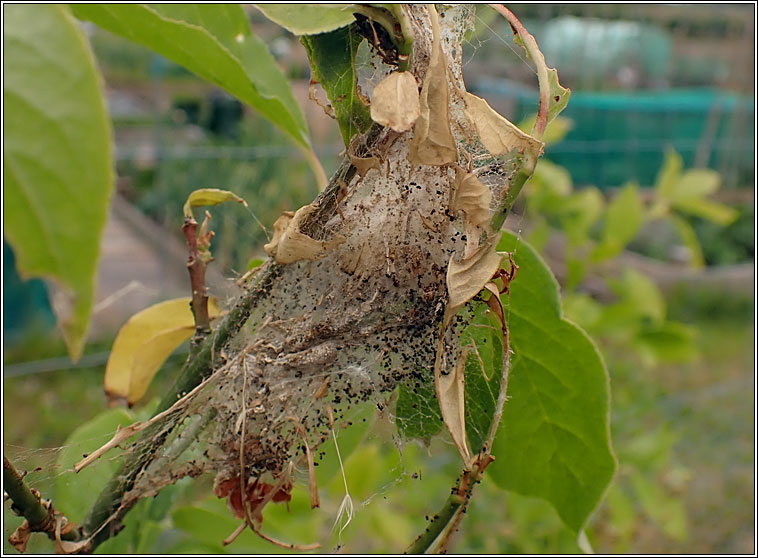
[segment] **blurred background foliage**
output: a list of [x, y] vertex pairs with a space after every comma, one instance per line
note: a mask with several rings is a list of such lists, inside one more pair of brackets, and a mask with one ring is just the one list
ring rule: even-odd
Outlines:
[[[754, 22], [751, 6], [598, 5], [511, 5], [574, 94], [564, 117], [548, 129], [549, 144], [508, 225], [541, 250], [562, 283], [565, 313], [596, 338], [612, 375], [612, 437], [620, 465], [618, 476], [586, 532], [596, 552], [754, 553], [754, 274]], [[240, 103], [144, 48], [85, 24], [104, 77], [116, 136], [117, 193], [162, 227], [167, 238], [180, 241], [181, 203], [196, 188], [215, 187], [234, 191], [249, 202], [249, 212], [236, 204], [213, 210], [215, 264], [226, 275], [245, 272], [249, 259], [258, 256], [277, 215], [308, 203], [318, 192], [305, 161], [283, 135]], [[4, 452], [30, 472], [29, 482], [45, 494], [71, 494], [88, 481], [56, 470], [61, 451], [107, 435], [114, 422], [148, 414], [152, 403], [107, 415], [100, 381], [114, 331], [98, 331], [81, 364], [72, 366], [53, 327], [43, 282], [18, 279], [9, 247], [4, 244]], [[332, 530], [330, 542], [352, 552], [391, 552], [404, 548], [425, 526], [425, 515], [436, 512], [460, 470], [458, 460], [443, 439], [428, 448], [396, 441], [391, 417], [363, 410], [373, 427], [340, 433], [346, 477], [357, 508], [354, 520], [340, 535]], [[211, 495], [210, 478], [180, 483], [128, 515], [126, 532], [99, 548], [101, 552], [213, 553], [278, 552], [248, 532], [227, 548], [219, 543], [238, 525], [223, 503]], [[478, 488], [452, 552], [552, 553], [581, 551], [546, 503], [501, 491], [486, 481]], [[467, 84], [513, 121], [526, 127], [537, 103], [534, 74], [512, 46], [510, 29], [482, 6], [464, 55]], [[308, 65], [301, 44], [251, 9], [251, 23], [291, 78], [327, 174], [335, 168], [342, 145], [337, 129], [307, 97]], [[289, 507], [268, 506], [263, 529], [281, 540], [304, 543], [329, 536], [345, 491], [334, 458], [319, 471], [323, 510], [310, 512], [303, 482]], [[182, 347], [169, 361], [149, 390], [157, 398], [183, 361]], [[50, 542], [33, 537], [31, 551], [50, 552]], [[6, 509], [5, 540], [16, 526]], [[734, 282], [727, 278], [748, 272], [749, 282]]]

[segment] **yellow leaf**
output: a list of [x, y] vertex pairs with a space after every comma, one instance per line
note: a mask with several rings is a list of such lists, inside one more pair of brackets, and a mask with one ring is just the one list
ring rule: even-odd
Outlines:
[[466, 468], [470, 468], [472, 461], [471, 454], [467, 444], [465, 424], [465, 365], [469, 349], [468, 345], [462, 351], [452, 372], [446, 375], [440, 373], [439, 368], [435, 367], [435, 385], [439, 404], [443, 419], [463, 459]]
[[229, 191], [211, 188], [194, 190], [189, 196], [185, 204], [183, 209], [185, 217], [192, 217], [192, 207], [209, 206], [217, 205], [227, 201], [235, 201], [241, 203], [247, 208], [247, 203], [241, 198], [235, 194]]
[[404, 132], [410, 130], [420, 115], [420, 104], [418, 88], [415, 77], [409, 72], [393, 72], [375, 87], [372, 95], [370, 111], [372, 119], [383, 126], [387, 126], [398, 132]]
[[481, 141], [487, 150], [493, 155], [504, 155], [515, 149], [522, 153], [527, 151], [533, 153], [535, 157], [540, 155], [544, 148], [544, 143], [521, 130], [489, 106], [485, 100], [470, 93], [466, 93], [465, 99], [466, 105], [465, 113], [467, 117], [475, 127]]
[[440, 33], [437, 12], [433, 5], [429, 5], [429, 11], [432, 22], [433, 44], [429, 63], [422, 87], [420, 98], [420, 115], [415, 124], [410, 149], [410, 160], [415, 163], [440, 166], [458, 162], [458, 151], [450, 128], [449, 107], [449, 94], [447, 76], [447, 62], [440, 45]]
[[[190, 306], [190, 298], [180, 298], [159, 303], [143, 310], [131, 317], [120, 330], [115, 340], [106, 367], [104, 385], [107, 396], [112, 402], [125, 398], [130, 405], [137, 401], [144, 395], [150, 382], [166, 359], [180, 343], [192, 336], [195, 328], [194, 320]], [[211, 298], [209, 302], [209, 313], [212, 319], [219, 317], [222, 313], [215, 300]]]

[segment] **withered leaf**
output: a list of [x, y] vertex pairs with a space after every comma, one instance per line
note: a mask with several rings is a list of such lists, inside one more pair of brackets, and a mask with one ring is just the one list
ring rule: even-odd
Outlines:
[[370, 111], [371, 117], [375, 122], [399, 132], [404, 132], [410, 130], [420, 115], [421, 108], [418, 89], [415, 77], [409, 72], [394, 72], [381, 81], [374, 89], [371, 101]]
[[358, 175], [362, 178], [366, 175], [369, 170], [374, 169], [380, 170], [380, 161], [376, 156], [361, 157], [350, 155], [351, 164], [356, 168]]
[[437, 392], [437, 396], [444, 423], [447, 427], [463, 459], [466, 468], [470, 468], [473, 460], [467, 443], [465, 423], [465, 365], [470, 347], [466, 346], [462, 351], [452, 372], [446, 375], [441, 374], [439, 368], [435, 367], [435, 384]]
[[324, 256], [327, 251], [344, 241], [344, 237], [337, 235], [330, 241], [318, 241], [300, 232], [299, 227], [304, 218], [315, 209], [312, 205], [306, 205], [293, 214], [285, 211], [274, 224], [274, 236], [270, 242], [264, 246], [264, 251], [270, 256], [274, 257], [279, 264], [287, 264], [302, 260], [317, 260]]
[[433, 45], [428, 68], [423, 83], [420, 98], [420, 115], [415, 124], [410, 149], [410, 161], [419, 164], [440, 166], [458, 162], [458, 151], [450, 128], [449, 105], [449, 93], [447, 77], [447, 61], [440, 45], [440, 35], [438, 17], [434, 6], [430, 4], [429, 9], [432, 22], [433, 36]]
[[55, 543], [54, 545], [56, 554], [75, 554], [80, 553], [83, 549], [87, 548], [92, 539], [88, 538], [76, 541], [70, 541], [62, 540], [62, 533], [70, 532], [74, 525], [66, 522], [64, 525], [64, 521], [62, 518], [58, 517], [56, 521], [55, 538]]
[[468, 172], [458, 166], [456, 169], [455, 188], [455, 193], [452, 210], [457, 211], [462, 211], [466, 216], [467, 221], [476, 226], [480, 226], [488, 222], [490, 218], [491, 191], [472, 173]]
[[24, 520], [20, 526], [10, 535], [8, 542], [20, 553], [24, 553], [32, 533], [31, 528], [27, 520]]
[[449, 300], [448, 306], [455, 310], [459, 309], [469, 300], [479, 293], [490, 280], [500, 265], [501, 257], [495, 250], [500, 234], [491, 237], [474, 251], [470, 256], [456, 262], [452, 257], [448, 265], [447, 276], [447, 284]]
[[544, 148], [544, 143], [521, 130], [489, 106], [485, 100], [470, 93], [466, 93], [465, 98], [466, 106], [465, 113], [470, 122], [474, 125], [481, 141], [489, 152], [493, 155], [504, 155], [515, 149], [521, 152], [532, 152], [535, 157], [540, 155]]

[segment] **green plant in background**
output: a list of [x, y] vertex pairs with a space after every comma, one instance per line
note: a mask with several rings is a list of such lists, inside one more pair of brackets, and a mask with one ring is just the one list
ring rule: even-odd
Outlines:
[[[677, 232], [689, 255], [689, 265], [698, 269], [704, 265], [701, 246], [688, 218], [695, 216], [722, 228], [735, 220], [737, 211], [709, 199], [719, 187], [719, 175], [710, 169], [683, 169], [681, 156], [669, 149], [650, 198], [646, 200], [637, 184], [629, 183], [617, 190], [609, 202], [595, 186], [574, 190], [569, 172], [548, 160], [541, 160], [525, 190], [525, 215], [528, 219], [526, 236], [535, 247], [565, 260], [564, 297], [565, 313], [598, 339], [611, 366], [614, 406], [612, 426], [621, 469], [609, 491], [601, 519], [593, 525], [593, 531], [612, 532], [619, 553], [628, 548], [639, 525], [641, 515], [650, 518], [669, 537], [681, 541], [688, 537], [687, 514], [682, 493], [691, 476], [690, 468], [675, 459], [671, 452], [682, 436], [682, 428], [659, 420], [654, 428], [644, 427], [666, 393], [648, 375], [663, 364], [690, 362], [698, 356], [698, 331], [691, 325], [668, 319], [664, 296], [652, 280], [632, 267], [622, 267], [618, 256], [631, 245], [645, 226], [665, 224]], [[559, 142], [570, 129], [572, 122], [559, 118], [544, 136]], [[584, 290], [588, 287], [600, 295], [600, 300]], [[527, 130], [533, 119], [528, 119], [519, 126]]]
[[[632, 268], [621, 269], [613, 262], [634, 240], [645, 226], [664, 220], [672, 223], [688, 250], [690, 265], [698, 269], [704, 265], [701, 248], [694, 230], [684, 216], [696, 215], [723, 227], [738, 217], [734, 209], [707, 199], [719, 188], [719, 174], [709, 169], [683, 170], [681, 157], [670, 149], [653, 190], [650, 201], [644, 201], [640, 187], [633, 183], [625, 184], [608, 203], [596, 187], [587, 187], [575, 191], [570, 176], [565, 169], [547, 160], [540, 161], [525, 191], [525, 213], [531, 228], [525, 235], [538, 250], [544, 250], [552, 230], [561, 230], [561, 245], [557, 247], [565, 261], [564, 304], [568, 315], [597, 337], [634, 347], [644, 363], [675, 362], [693, 356], [694, 331], [681, 324], [667, 320], [664, 298], [657, 286], [645, 275]], [[602, 305], [578, 287], [591, 272], [599, 277], [606, 291], [611, 293], [612, 302]], [[550, 135], [552, 141], [560, 141], [570, 128], [570, 123], [559, 122]], [[529, 126], [530, 119], [520, 126]]]

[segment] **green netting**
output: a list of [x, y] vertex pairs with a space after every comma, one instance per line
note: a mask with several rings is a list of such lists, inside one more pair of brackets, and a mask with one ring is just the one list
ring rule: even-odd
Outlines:
[[[563, 142], [548, 146], [545, 153], [549, 159], [567, 168], [576, 184], [593, 184], [602, 188], [618, 186], [629, 180], [635, 180], [644, 186], [651, 186], [663, 161], [663, 154], [667, 146], [672, 146], [682, 155], [686, 166], [706, 166], [721, 172], [726, 186], [738, 186], [752, 183], [754, 167], [754, 102], [750, 97], [714, 89], [673, 89], [662, 91], [607, 92], [589, 92], [575, 91], [563, 116], [573, 120], [574, 126]], [[510, 116], [517, 122], [535, 111], [538, 101], [536, 93], [504, 80], [480, 80], [475, 90], [493, 101], [511, 107]]]

